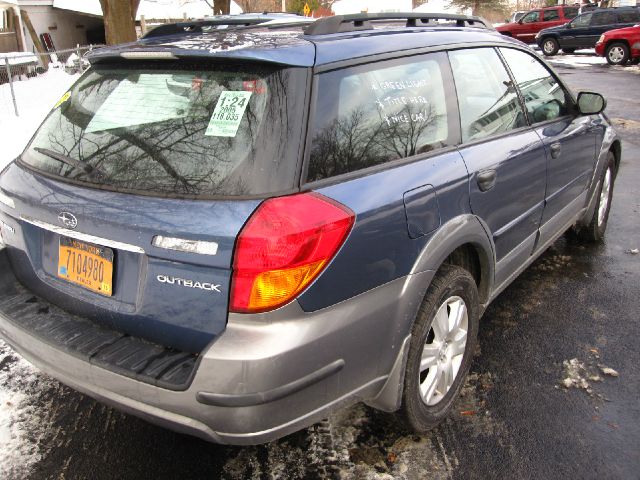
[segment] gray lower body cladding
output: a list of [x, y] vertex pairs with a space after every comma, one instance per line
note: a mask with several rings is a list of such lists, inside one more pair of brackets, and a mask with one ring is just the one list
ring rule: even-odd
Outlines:
[[[387, 381], [396, 365], [402, 365], [403, 342], [407, 336], [419, 305], [420, 296], [433, 276], [429, 271], [401, 278], [321, 311], [306, 313], [294, 302], [276, 311], [257, 315], [230, 315], [226, 330], [200, 354], [189, 384], [182, 390], [165, 388], [88, 360], [34, 334], [21, 320], [20, 313], [12, 314], [0, 307], [0, 334], [15, 350], [44, 371], [68, 385], [101, 401], [160, 425], [219, 443], [256, 444], [279, 438], [321, 419], [338, 407], [361, 400], [376, 405], [376, 398], [385, 398], [386, 404], [393, 405], [399, 388]], [[1, 273], [0, 285], [5, 287], [12, 274], [6, 267]], [[385, 388], [390, 394], [380, 395]]]

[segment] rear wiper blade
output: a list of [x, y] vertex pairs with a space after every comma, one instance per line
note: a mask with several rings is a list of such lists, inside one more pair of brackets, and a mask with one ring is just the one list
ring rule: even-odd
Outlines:
[[34, 150], [42, 154], [50, 157], [75, 168], [83, 171], [89, 175], [93, 176], [97, 175], [104, 176], [104, 173], [88, 164], [63, 154], [54, 151], [46, 148], [34, 147]]

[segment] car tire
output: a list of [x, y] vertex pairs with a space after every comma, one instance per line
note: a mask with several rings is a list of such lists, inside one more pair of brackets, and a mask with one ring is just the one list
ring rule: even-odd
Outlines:
[[560, 48], [558, 41], [552, 37], [547, 37], [542, 40], [541, 47], [542, 51], [545, 56], [553, 56], [557, 54]]
[[473, 357], [476, 346], [479, 320], [479, 300], [477, 287], [474, 279], [468, 271], [458, 266], [443, 265], [436, 274], [421, 305], [413, 327], [405, 372], [402, 402], [400, 413], [406, 424], [416, 432], [423, 433], [433, 428], [446, 418], [463, 385]]
[[605, 54], [607, 61], [610, 65], [625, 65], [629, 60], [630, 56], [630, 52], [629, 48], [626, 44], [619, 42], [615, 42], [610, 44], [606, 47]]
[[563, 53], [568, 54], [572, 54], [577, 50], [574, 48], [562, 48]]
[[607, 154], [607, 163], [603, 172], [600, 178], [597, 193], [597, 204], [589, 224], [578, 229], [575, 233], [580, 243], [600, 243], [604, 240], [612, 199], [615, 176], [615, 161], [612, 151]]

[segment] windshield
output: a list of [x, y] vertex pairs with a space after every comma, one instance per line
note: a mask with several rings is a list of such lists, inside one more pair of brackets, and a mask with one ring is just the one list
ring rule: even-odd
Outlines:
[[188, 196], [216, 196], [259, 195], [288, 190], [294, 186], [298, 146], [302, 123], [298, 117], [303, 110], [305, 80], [303, 70], [253, 66], [249, 67], [216, 67], [195, 69], [147, 67], [98, 66], [91, 69], [60, 100], [40, 128], [21, 158], [30, 167], [66, 180], [110, 189], [149, 194]]

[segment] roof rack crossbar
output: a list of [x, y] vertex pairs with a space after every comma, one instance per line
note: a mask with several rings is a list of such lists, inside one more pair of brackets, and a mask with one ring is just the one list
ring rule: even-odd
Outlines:
[[148, 31], [142, 38], [146, 39], [149, 38], [175, 34], [184, 33], [199, 33], [203, 32], [203, 28], [210, 27], [224, 26], [235, 27], [241, 27], [256, 26], [269, 21], [271, 19], [259, 18], [226, 18], [224, 19], [204, 19], [189, 21], [163, 24]]
[[441, 13], [375, 13], [371, 14], [361, 14], [339, 15], [319, 19], [310, 25], [304, 30], [306, 35], [322, 35], [363, 30], [368, 30], [373, 28], [372, 21], [391, 20], [406, 20], [406, 27], [433, 26], [438, 25], [438, 21], [444, 20], [449, 22], [446, 26], [452, 26], [463, 27], [468, 26], [484, 28], [492, 28], [491, 24], [481, 17]]

